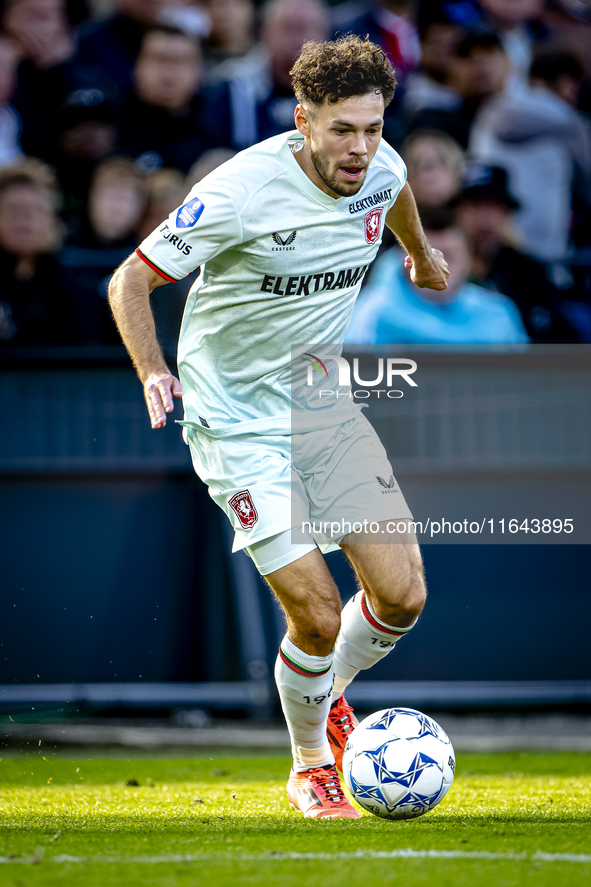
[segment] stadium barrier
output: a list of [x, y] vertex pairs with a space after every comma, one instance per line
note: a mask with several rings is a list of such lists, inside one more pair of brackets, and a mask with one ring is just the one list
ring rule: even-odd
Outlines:
[[[2, 541], [2, 611], [4, 661], [0, 665], [0, 706], [27, 708], [60, 697], [56, 687], [80, 688], [68, 695], [99, 709], [195, 705], [218, 710], [242, 710], [264, 719], [274, 710], [273, 663], [285, 623], [246, 554], [230, 555], [230, 528], [193, 474], [187, 450], [174, 423], [155, 433], [149, 429], [140, 387], [122, 348], [76, 349], [3, 350], [0, 356], [0, 537]], [[542, 350], [413, 349], [420, 373], [414, 399], [397, 401], [394, 420], [384, 401], [375, 404], [373, 420], [386, 445], [413, 513], [461, 517], [464, 510], [511, 495], [542, 508], [553, 502], [565, 518], [574, 500], [588, 502], [591, 473], [590, 349], [549, 346]], [[393, 701], [440, 706], [585, 705], [589, 704], [586, 626], [591, 613], [587, 586], [590, 546], [559, 537], [540, 547], [515, 534], [499, 546], [463, 538], [423, 548], [431, 596], [420, 627], [391, 658], [358, 679], [350, 694], [378, 705]], [[345, 599], [355, 590], [350, 570], [339, 553], [328, 559]], [[545, 641], [550, 620], [553, 635], [569, 639], [557, 650]], [[376, 351], [358, 354], [362, 362], [375, 359]]]

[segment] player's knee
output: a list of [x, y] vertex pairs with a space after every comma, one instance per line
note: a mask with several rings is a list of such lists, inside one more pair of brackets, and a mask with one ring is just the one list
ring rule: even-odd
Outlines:
[[319, 639], [331, 644], [333, 647], [340, 629], [341, 619], [340, 613], [328, 610], [318, 616], [320, 617], [316, 621], [315, 629]]
[[425, 604], [427, 592], [422, 569], [412, 569], [402, 582], [399, 578], [392, 577], [391, 582], [387, 582], [375, 593], [378, 617], [389, 624], [404, 627], [410, 626], [420, 614]]
[[305, 635], [309, 643], [323, 651], [320, 655], [325, 655], [333, 649], [336, 638], [340, 629], [341, 619], [340, 611], [333, 607], [329, 606], [318, 607], [308, 614], [304, 624], [299, 625], [300, 632]]
[[414, 621], [420, 614], [426, 602], [426, 588], [422, 571], [414, 575], [406, 587], [402, 599], [401, 604], [404, 611], [404, 616], [406, 620]]

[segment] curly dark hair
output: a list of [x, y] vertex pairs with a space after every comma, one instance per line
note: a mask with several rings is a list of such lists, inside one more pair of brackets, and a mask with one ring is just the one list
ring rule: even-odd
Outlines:
[[294, 93], [300, 103], [322, 104], [326, 100], [330, 103], [374, 91], [383, 94], [385, 107], [391, 102], [396, 86], [396, 80], [394, 70], [388, 58], [380, 46], [370, 41], [368, 36], [363, 40], [359, 36], [349, 34], [334, 41], [318, 42], [309, 41], [304, 44], [298, 58], [290, 71]]

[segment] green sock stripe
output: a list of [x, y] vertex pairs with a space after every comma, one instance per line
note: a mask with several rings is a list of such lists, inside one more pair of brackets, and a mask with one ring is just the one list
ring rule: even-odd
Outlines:
[[288, 655], [282, 647], [280, 647], [279, 652], [282, 659], [288, 667], [290, 667], [295, 671], [312, 676], [320, 676], [327, 673], [332, 668], [332, 661], [328, 666], [315, 670], [301, 664]]

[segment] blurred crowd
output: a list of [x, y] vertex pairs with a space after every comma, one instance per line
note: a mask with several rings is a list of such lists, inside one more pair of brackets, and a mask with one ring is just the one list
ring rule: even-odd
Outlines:
[[[328, 5], [322, 0], [160, 0], [0, 0], [0, 346], [118, 342], [106, 299], [107, 284], [114, 269], [183, 199], [193, 185], [237, 151], [293, 127], [294, 100], [288, 72], [303, 43], [353, 32], [379, 42], [397, 70], [398, 88], [385, 117], [384, 137], [402, 154], [430, 243], [445, 253], [452, 273], [447, 291], [417, 290], [404, 269], [402, 252], [389, 234], [358, 302], [349, 335], [350, 342], [436, 342], [447, 343], [591, 342], [591, 3], [581, 0], [357, 0]], [[174, 348], [186, 295], [195, 276], [157, 289], [152, 296], [158, 331], [166, 347]]]

